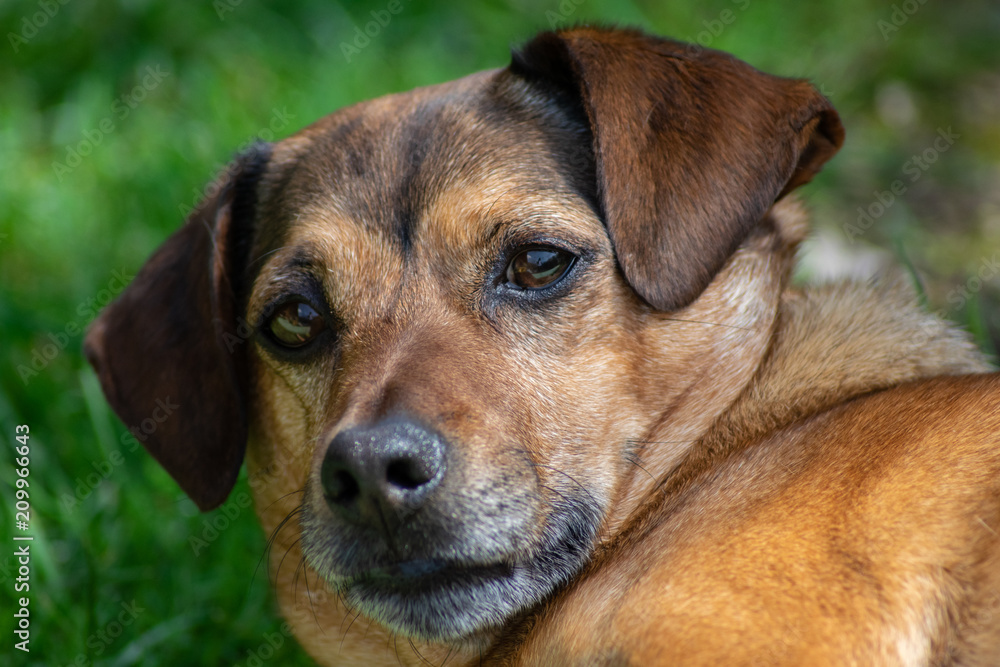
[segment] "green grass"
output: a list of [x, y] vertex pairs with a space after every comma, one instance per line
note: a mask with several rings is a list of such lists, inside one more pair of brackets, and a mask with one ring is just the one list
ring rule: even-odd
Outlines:
[[[211, 3], [42, 1], [0, 6], [5, 38], [0, 48], [0, 327], [4, 357], [0, 380], [0, 473], [3, 535], [13, 535], [14, 426], [31, 426], [31, 654], [13, 651], [11, 614], [0, 618], [0, 655], [14, 655], [14, 664], [242, 665], [279, 626], [263, 569], [253, 578], [265, 539], [248, 510], [196, 557], [187, 540], [202, 533], [205, 520], [149, 455], [121, 444], [122, 426], [110, 411], [80, 353], [81, 331], [99, 304], [120, 289], [115, 272], [131, 276], [195, 203], [205, 185], [240, 146], [268, 131], [281, 138], [342, 105], [508, 63], [508, 49], [544, 27], [560, 12], [560, 3], [498, 2], [445, 4], [414, 0], [348, 62], [341, 45], [385, 3], [241, 2], [220, 16]], [[892, 7], [868, 0], [821, 3], [718, 0], [698, 3], [579, 0], [563, 2], [565, 20], [626, 23], [728, 50], [766, 71], [810, 78], [832, 98], [848, 130], [848, 144], [825, 172], [802, 193], [823, 227], [850, 250], [874, 246], [904, 258], [922, 278], [929, 306], [967, 325], [985, 348], [995, 351], [1000, 337], [1000, 275], [977, 283], [971, 279], [1000, 248], [1000, 51], [1000, 10], [988, 0], [925, 4], [885, 39], [877, 22], [891, 20]], [[960, 136], [852, 246], [842, 229], [904, 173], [908, 159], [932, 146], [939, 129], [951, 127]], [[13, 609], [15, 567], [10, 538], [0, 554], [0, 601]], [[274, 661], [283, 665], [309, 664], [293, 642], [285, 642]], [[101, 639], [132, 601], [139, 610], [116, 638]], [[15, 50], [10, 39], [38, 14], [45, 23]], [[36, 353], [37, 374], [21, 377]], [[39, 14], [41, 5], [59, 7], [52, 17]]]

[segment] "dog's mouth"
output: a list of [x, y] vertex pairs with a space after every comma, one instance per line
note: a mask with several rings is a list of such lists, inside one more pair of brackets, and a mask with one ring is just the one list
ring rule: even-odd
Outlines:
[[415, 593], [445, 585], [454, 585], [461, 582], [510, 576], [514, 568], [513, 564], [471, 565], [435, 559], [400, 562], [389, 566], [374, 568], [347, 580], [353, 585], [369, 586], [375, 589], [388, 590], [399, 589]]
[[[502, 598], [513, 599], [516, 587], [515, 564], [474, 565], [436, 560], [422, 560], [398, 563], [387, 567], [374, 568], [358, 575], [338, 581], [338, 585], [348, 604], [373, 615], [388, 626], [406, 634], [428, 638], [445, 633], [454, 638], [459, 635], [469, 635], [469, 629], [482, 624], [482, 612], [468, 608], [478, 600]], [[463, 632], [445, 631], [449, 628], [462, 628]], [[409, 614], [399, 614], [400, 610], [410, 610]]]
[[348, 607], [371, 618], [393, 632], [418, 639], [458, 643], [477, 642], [518, 614], [534, 607], [578, 572], [589, 558], [599, 517], [599, 510], [589, 502], [572, 502], [550, 515], [545, 539], [527, 555], [493, 558], [483, 563], [431, 557], [362, 565], [362, 555], [356, 549], [343, 549], [340, 541], [330, 549], [331, 542], [324, 540], [327, 548], [318, 549], [315, 526], [303, 525], [303, 539], [307, 561], [336, 589]]

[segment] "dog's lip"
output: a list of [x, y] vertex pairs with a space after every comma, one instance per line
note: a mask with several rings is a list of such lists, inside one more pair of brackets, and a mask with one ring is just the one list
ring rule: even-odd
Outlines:
[[456, 585], [463, 581], [472, 581], [509, 576], [513, 569], [512, 565], [498, 562], [485, 564], [466, 563], [440, 559], [421, 559], [398, 562], [383, 566], [373, 567], [348, 578], [350, 584], [370, 585], [378, 588], [409, 589], [433, 587], [440, 585]]

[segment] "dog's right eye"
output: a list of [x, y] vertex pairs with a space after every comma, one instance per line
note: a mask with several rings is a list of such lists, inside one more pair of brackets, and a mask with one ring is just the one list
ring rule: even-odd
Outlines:
[[301, 301], [292, 301], [279, 306], [267, 323], [267, 329], [278, 343], [288, 348], [300, 348], [312, 341], [326, 329], [327, 325], [323, 317], [308, 303]]

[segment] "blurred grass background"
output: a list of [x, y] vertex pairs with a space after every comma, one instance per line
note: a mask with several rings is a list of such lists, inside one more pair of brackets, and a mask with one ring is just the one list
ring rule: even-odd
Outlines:
[[[80, 352], [80, 333], [98, 306], [121, 288], [116, 275], [131, 276], [199, 199], [204, 186], [238, 148], [258, 136], [285, 136], [336, 108], [370, 97], [442, 81], [508, 63], [508, 49], [555, 22], [601, 21], [628, 24], [732, 52], [767, 72], [810, 78], [833, 100], [847, 128], [847, 146], [802, 195], [815, 214], [817, 231], [802, 274], [815, 277], [842, 270], [872, 271], [888, 258], [912, 266], [922, 280], [930, 308], [967, 325], [990, 352], [1000, 344], [1000, 270], [992, 264], [1000, 245], [1000, 10], [991, 0], [820, 3], [713, 0], [694, 3], [633, 0], [521, 0], [451, 3], [412, 0], [363, 48], [347, 57], [343, 48], [386, 2], [216, 0], [212, 2], [38, 0], [0, 5], [0, 245], [0, 327], [3, 355], [0, 373], [1, 524], [12, 546], [14, 425], [31, 426], [31, 654], [13, 651], [12, 616], [0, 617], [0, 655], [30, 665], [243, 665], [273, 653], [277, 665], [309, 664], [292, 640], [268, 652], [279, 628], [263, 568], [254, 575], [265, 541], [249, 510], [243, 511], [196, 555], [189, 541], [220, 514], [200, 515], [149, 456], [121, 445], [122, 426], [109, 410]], [[0, 550], [0, 601], [12, 610], [17, 566], [11, 545]], [[851, 227], [898, 179], [907, 187], [859, 237]], [[923, 155], [947, 128], [958, 138], [911, 182], [913, 155]]]

